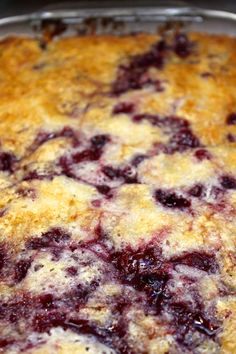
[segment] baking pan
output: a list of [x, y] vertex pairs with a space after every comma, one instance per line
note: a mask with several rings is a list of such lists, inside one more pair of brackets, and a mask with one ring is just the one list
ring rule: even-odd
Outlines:
[[74, 34], [78, 35], [82, 35], [90, 33], [99, 34], [114, 34], [121, 35], [139, 32], [146, 32], [155, 33], [168, 24], [177, 24], [183, 26], [187, 30], [223, 34], [236, 35], [236, 14], [224, 11], [197, 8], [185, 6], [172, 6], [168, 7], [162, 6], [157, 7], [115, 8], [61, 9], [49, 10], [45, 10], [34, 13], [16, 16], [8, 17], [0, 19], [0, 36], [12, 34], [26, 34], [36, 36], [40, 36], [45, 26], [57, 26], [57, 30], [54, 29], [55, 34], [63, 34], [65, 36]]

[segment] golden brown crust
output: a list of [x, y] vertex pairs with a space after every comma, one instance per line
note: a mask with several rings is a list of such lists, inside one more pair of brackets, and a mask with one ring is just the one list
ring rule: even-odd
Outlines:
[[10, 37], [0, 42], [0, 274], [0, 352], [10, 353], [148, 353], [233, 353], [236, 349], [235, 331], [236, 325], [235, 295], [236, 287], [235, 247], [236, 205], [236, 94], [235, 38], [197, 33], [190, 33], [188, 38], [180, 34], [172, 38], [165, 38], [164, 48], [159, 36], [144, 34], [132, 36], [92, 36], [63, 38], [50, 42], [43, 51], [36, 40], [30, 38]]

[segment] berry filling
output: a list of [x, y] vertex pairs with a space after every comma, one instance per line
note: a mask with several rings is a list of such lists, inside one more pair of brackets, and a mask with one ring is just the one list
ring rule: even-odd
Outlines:
[[68, 177], [72, 178], [81, 179], [76, 172], [77, 164], [88, 162], [97, 162], [101, 157], [103, 153], [103, 150], [106, 144], [110, 141], [110, 136], [103, 134], [101, 135], [97, 135], [92, 137], [89, 142], [88, 141], [89, 146], [83, 150], [78, 151], [74, 151], [70, 154], [64, 155], [59, 158], [58, 164], [60, 168], [62, 173]]
[[234, 113], [229, 114], [226, 119], [226, 124], [229, 125], [236, 125], [236, 113], [232, 112]]
[[19, 188], [17, 191], [17, 192], [21, 197], [26, 198], [31, 198], [33, 201], [36, 197], [36, 193], [35, 189], [31, 188]]
[[141, 113], [143, 114], [137, 114], [132, 117], [133, 121], [137, 123], [138, 123], [144, 120], [148, 121], [151, 125], [157, 126], [164, 129], [169, 134], [174, 131], [178, 131], [185, 128], [186, 130], [189, 126], [189, 125], [188, 121], [182, 118], [174, 116], [161, 117], [157, 115], [153, 115], [145, 113]]
[[176, 55], [183, 59], [187, 58], [191, 53], [194, 45], [188, 38], [185, 34], [180, 33], [175, 35], [174, 39], [172, 44], [167, 44], [164, 40], [160, 40], [150, 48], [150, 50], [142, 54], [134, 55], [136, 56], [131, 57], [129, 63], [119, 66], [117, 77], [112, 86], [111, 93], [114, 95], [120, 95], [130, 90], [138, 90], [151, 85], [158, 92], [164, 91], [164, 89], [160, 80], [153, 79], [149, 76], [148, 72], [150, 68], [155, 68], [159, 70], [163, 68], [165, 61], [166, 57], [173, 51]]
[[188, 57], [191, 53], [193, 48], [193, 44], [188, 38], [186, 35], [187, 34], [177, 34], [174, 39], [173, 49], [177, 56], [178, 56], [183, 59]]
[[236, 179], [234, 177], [227, 175], [221, 177], [221, 181], [220, 182], [222, 187], [226, 189], [236, 189]]
[[163, 89], [160, 84], [159, 80], [154, 80], [149, 77], [148, 72], [149, 68], [153, 67], [159, 69], [163, 67], [166, 48], [162, 41], [154, 45], [150, 50], [145, 53], [141, 54], [131, 57], [130, 62], [125, 65], [121, 65], [118, 70], [118, 74], [116, 79], [113, 83], [111, 93], [114, 95], [120, 95], [130, 90], [136, 90], [141, 89], [146, 86], [154, 85], [154, 88], [158, 91], [162, 91]]
[[[194, 272], [199, 270], [209, 275], [217, 273], [219, 269], [214, 254], [197, 251], [180, 255], [167, 259], [163, 256], [161, 248], [151, 242], [136, 249], [127, 247], [120, 251], [116, 251], [99, 224], [94, 231], [95, 238], [91, 241], [74, 243], [70, 237], [69, 233], [59, 228], [52, 229], [44, 233], [39, 237], [34, 237], [26, 242], [26, 251], [33, 250], [37, 251], [33, 257], [37, 257], [39, 253], [43, 255], [49, 248], [61, 247], [61, 256], [53, 261], [57, 263], [67, 255], [74, 263], [64, 269], [66, 277], [73, 280], [73, 287], [58, 295], [51, 287], [52, 292], [46, 292], [36, 295], [25, 292], [0, 302], [0, 321], [13, 327], [17, 334], [16, 339], [7, 341], [3, 337], [1, 346], [6, 347], [17, 343], [19, 323], [24, 330], [27, 336], [30, 331], [41, 333], [49, 333], [52, 328], [61, 327], [65, 330], [69, 329], [79, 334], [90, 334], [98, 340], [113, 349], [118, 353], [136, 353], [133, 341], [129, 337], [129, 324], [133, 322], [131, 313], [137, 306], [148, 316], [157, 316], [158, 321], [169, 322], [170, 330], [177, 342], [189, 348], [194, 347], [193, 343], [188, 343], [188, 337], [193, 334], [198, 336], [198, 342], [208, 338], [214, 338], [218, 332], [219, 324], [214, 317], [214, 313], [209, 314], [201, 301], [200, 295], [190, 295], [197, 292], [196, 279], [190, 275], [182, 277], [176, 282], [175, 278], [179, 271], [178, 267], [182, 265], [189, 267]], [[107, 322], [99, 324], [95, 320], [83, 317], [83, 309], [89, 306], [89, 299], [92, 299], [97, 296], [98, 305], [102, 301], [110, 310], [113, 315]], [[27, 276], [27, 272], [32, 263], [32, 259], [26, 258], [17, 262], [15, 268], [15, 282], [18, 283]], [[122, 295], [107, 295], [103, 292], [96, 296], [96, 291], [103, 288], [107, 281], [120, 286]], [[95, 266], [98, 273], [97, 278], [83, 283], [78, 283], [78, 278], [86, 268]], [[190, 300], [184, 302], [181, 296], [186, 291]]]
[[29, 259], [24, 259], [26, 260], [21, 260], [16, 263], [15, 270], [15, 282], [18, 283], [20, 282], [26, 277], [28, 269], [30, 268], [31, 264], [31, 260]]
[[105, 185], [99, 185], [95, 187], [97, 188], [97, 189], [99, 193], [100, 193], [106, 196], [107, 197], [112, 197], [111, 188], [109, 186]]
[[200, 147], [200, 143], [199, 140], [193, 133], [190, 129], [191, 128], [182, 128], [184, 129], [180, 129], [177, 133], [172, 136], [169, 143], [170, 145], [170, 151], [173, 152], [177, 151], [182, 152], [188, 149], [194, 149]]
[[158, 189], [158, 190], [155, 191], [154, 196], [157, 202], [158, 202], [164, 206], [165, 207], [170, 208], [174, 208], [182, 210], [190, 207], [191, 205], [191, 201], [187, 199], [180, 195], [178, 195], [175, 193], [171, 191]]
[[236, 141], [236, 135], [229, 133], [228, 133], [226, 137], [229, 142], [231, 143], [235, 143]]
[[57, 172], [53, 173], [45, 171], [38, 171], [34, 170], [36, 171], [31, 171], [26, 174], [23, 179], [25, 181], [38, 180], [42, 180], [46, 179], [51, 180], [56, 176], [59, 174]]
[[113, 110], [113, 114], [129, 114], [134, 112], [135, 107], [133, 103], [129, 102], [119, 102], [114, 108]]
[[148, 156], [140, 154], [141, 155], [136, 155], [131, 161], [131, 166], [132, 164], [135, 168], [136, 167], [143, 161], [147, 158], [148, 158]]
[[7, 152], [0, 152], [0, 171], [8, 172], [12, 173], [14, 169], [14, 166], [17, 160], [15, 156], [15, 155], [11, 154], [13, 153]]
[[188, 192], [189, 195], [197, 198], [201, 198], [204, 194], [204, 186], [201, 184], [196, 184], [196, 185], [189, 189]]
[[7, 248], [5, 244], [6, 243], [1, 242], [0, 245], [0, 276], [1, 274], [2, 273], [4, 268], [7, 264], [8, 260]]
[[209, 152], [205, 149], [201, 148], [202, 149], [197, 149], [194, 154], [196, 158], [200, 161], [206, 160], [210, 160], [211, 156]]
[[215, 273], [218, 271], [218, 267], [214, 256], [213, 255], [202, 252], [202, 253], [197, 252], [193, 252], [188, 254], [188, 253], [172, 259], [172, 262], [178, 264], [182, 264], [187, 265], [191, 267], [199, 269], [209, 273]]
[[[174, 116], [168, 116], [163, 118], [157, 115], [145, 114], [137, 114], [132, 117], [132, 120], [136, 123], [142, 122], [143, 120], [148, 121], [151, 125], [156, 126], [162, 129], [164, 133], [170, 135], [169, 142], [164, 146], [163, 151], [169, 154], [177, 152], [183, 152], [189, 149], [195, 149], [201, 147], [201, 144], [199, 140], [194, 134], [191, 129], [187, 120]], [[205, 158], [209, 158], [209, 155], [206, 150], [202, 149], [198, 149], [196, 155], [200, 160]]]
[[129, 167], [129, 165], [123, 168], [115, 168], [111, 166], [103, 166], [102, 171], [110, 180], [118, 179], [122, 179], [124, 182], [125, 183], [130, 184], [134, 183], [138, 183], [137, 174], [136, 170], [130, 165]]
[[51, 140], [58, 138], [67, 138], [71, 139], [73, 146], [78, 146], [79, 144], [78, 135], [72, 128], [68, 127], [65, 127], [60, 130], [61, 131], [52, 132], [40, 131], [37, 135], [34, 141], [30, 147], [29, 149], [31, 153], [32, 152], [36, 151], [41, 145]]
[[63, 230], [59, 228], [54, 228], [42, 234], [41, 237], [37, 237], [33, 238], [26, 243], [27, 248], [30, 249], [34, 250], [51, 247], [59, 247], [69, 240], [70, 239], [70, 235], [66, 232]]

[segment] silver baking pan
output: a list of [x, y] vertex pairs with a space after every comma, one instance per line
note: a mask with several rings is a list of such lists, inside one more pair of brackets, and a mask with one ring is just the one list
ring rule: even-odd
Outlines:
[[4, 18], [0, 19], [0, 36], [5, 36], [11, 34], [25, 34], [40, 37], [45, 26], [45, 24], [59, 26], [54, 34], [65, 36], [74, 34], [78, 35], [91, 34], [115, 34], [122, 35], [130, 33], [143, 32], [149, 32], [154, 33], [171, 24], [182, 26], [187, 30], [232, 35], [236, 35], [236, 14], [224, 11], [196, 8], [183, 5], [179, 6], [167, 6], [124, 8], [90, 8], [86, 9], [82, 8], [60, 9], [47, 9], [34, 13]]

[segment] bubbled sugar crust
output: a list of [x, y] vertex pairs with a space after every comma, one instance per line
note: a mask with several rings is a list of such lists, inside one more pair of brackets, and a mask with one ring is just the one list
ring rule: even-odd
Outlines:
[[127, 36], [84, 36], [50, 39], [64, 30], [52, 27], [46, 42], [24, 37], [10, 37], [0, 41], [0, 337], [0, 353], [116, 353], [120, 354], [163, 353], [235, 353], [236, 299], [235, 237], [236, 215], [236, 74], [235, 57], [236, 43], [234, 38], [197, 33], [166, 33], [159, 35], [140, 34]]

